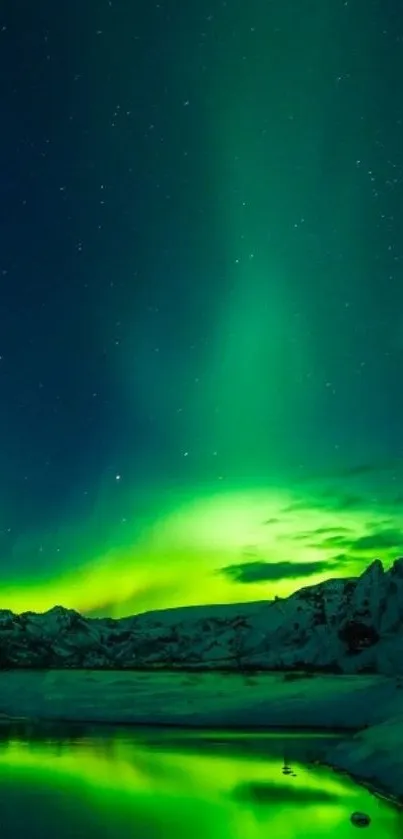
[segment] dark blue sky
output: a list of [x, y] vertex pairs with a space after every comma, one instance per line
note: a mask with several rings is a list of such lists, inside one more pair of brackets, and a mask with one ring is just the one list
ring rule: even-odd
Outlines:
[[[285, 0], [268, 4], [230, 0], [162, 0], [158, 3], [103, 0], [62, 4], [40, 0], [35, 5], [5, 0], [0, 14], [0, 357], [1, 431], [0, 536], [0, 575], [17, 585], [98, 561], [100, 554], [130, 544], [147, 507], [147, 521], [160, 520], [161, 506], [176, 507], [170, 490], [194, 497], [247, 486], [292, 491], [301, 480], [316, 510], [328, 475], [336, 475], [343, 496], [348, 475], [359, 466], [356, 509], [382, 517], [400, 534], [400, 513], [403, 389], [403, 102], [400, 91], [403, 68], [403, 12], [397, 0]], [[153, 559], [149, 577], [157, 580], [177, 550], [171, 547]], [[130, 522], [130, 538], [118, 530], [122, 522]], [[202, 531], [212, 527], [200, 512]], [[400, 553], [400, 535], [389, 549]], [[190, 560], [193, 574], [201, 557]]]

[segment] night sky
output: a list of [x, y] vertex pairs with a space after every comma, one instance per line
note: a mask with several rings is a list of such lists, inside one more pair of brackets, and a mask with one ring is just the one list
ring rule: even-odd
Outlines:
[[358, 574], [375, 556], [388, 564], [403, 551], [403, 11], [401, 0], [114, 0], [36, 0], [3, 0], [0, 16], [0, 607], [43, 611], [57, 603], [91, 614], [117, 616], [166, 606], [272, 598], [325, 578]]

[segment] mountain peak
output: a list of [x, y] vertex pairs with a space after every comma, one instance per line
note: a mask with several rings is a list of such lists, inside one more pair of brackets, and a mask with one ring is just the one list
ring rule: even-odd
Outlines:
[[0, 667], [7, 668], [183, 669], [204, 670], [269, 670], [304, 669], [344, 673], [375, 672], [388, 674], [403, 672], [403, 558], [398, 558], [387, 572], [379, 559], [374, 560], [358, 578], [332, 579], [300, 589], [288, 598], [233, 605], [182, 607], [113, 620], [109, 618], [86, 618], [73, 610], [55, 606], [44, 614], [26, 613], [15, 615], [8, 610], [0, 610]]

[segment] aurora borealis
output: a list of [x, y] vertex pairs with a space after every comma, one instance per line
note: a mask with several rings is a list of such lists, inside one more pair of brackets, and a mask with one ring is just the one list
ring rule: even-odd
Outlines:
[[377, 555], [387, 564], [403, 551], [403, 386], [403, 102], [399, 94], [403, 67], [403, 14], [396, 0], [285, 0], [268, 3], [234, 0], [87, 1], [85, 15], [78, 0], [63, 4], [41, 0], [29, 9], [18, 0], [5, 0], [0, 21], [1, 108], [2, 129], [0, 309], [1, 466], [0, 479], [0, 608], [44, 610], [57, 603], [90, 614], [116, 616], [169, 606], [272, 598], [331, 576], [357, 574]]

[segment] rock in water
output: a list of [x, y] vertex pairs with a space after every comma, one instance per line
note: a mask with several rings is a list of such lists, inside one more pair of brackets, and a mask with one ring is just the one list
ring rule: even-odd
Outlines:
[[351, 822], [356, 826], [360, 827], [364, 827], [369, 825], [371, 821], [370, 817], [366, 814], [361, 812], [353, 812], [350, 818]]

